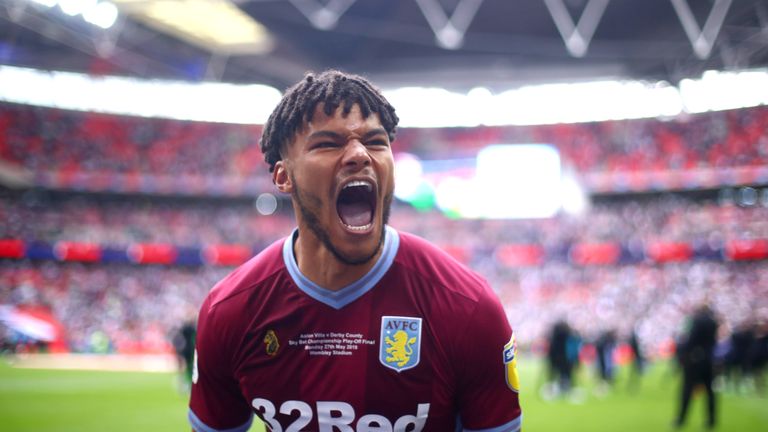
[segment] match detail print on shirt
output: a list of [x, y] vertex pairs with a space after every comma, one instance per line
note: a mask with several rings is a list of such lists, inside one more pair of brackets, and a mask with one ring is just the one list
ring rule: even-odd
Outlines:
[[376, 344], [376, 340], [366, 338], [363, 334], [357, 333], [321, 332], [316, 332], [312, 333], [301, 333], [297, 339], [292, 339], [288, 341], [289, 346], [299, 347], [304, 349], [310, 356], [323, 356], [327, 357], [340, 356], [351, 356], [362, 347]]

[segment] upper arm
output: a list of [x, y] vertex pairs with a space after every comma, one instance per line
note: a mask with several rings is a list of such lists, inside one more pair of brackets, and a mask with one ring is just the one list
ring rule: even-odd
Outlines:
[[518, 397], [519, 385], [516, 368], [516, 346], [513, 333], [500, 302], [495, 296], [490, 294], [480, 300], [470, 318], [465, 333], [457, 339], [459, 382], [458, 393], [459, 412], [462, 424], [468, 430], [480, 430], [507, 425], [504, 430], [514, 431], [520, 428], [521, 410]]
[[252, 412], [241, 392], [237, 381], [232, 372], [230, 351], [232, 347], [226, 345], [231, 338], [226, 337], [226, 329], [222, 328], [222, 320], [211, 315], [207, 300], [202, 307], [199, 320], [193, 374], [193, 381], [190, 399], [189, 420], [194, 430], [207, 432], [227, 430], [228, 432], [247, 431], [252, 420]]

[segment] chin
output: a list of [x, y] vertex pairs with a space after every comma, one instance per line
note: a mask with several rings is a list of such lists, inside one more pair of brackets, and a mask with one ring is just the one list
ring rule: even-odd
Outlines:
[[341, 261], [347, 264], [356, 265], [366, 264], [378, 254], [384, 242], [384, 232], [383, 225], [374, 224], [364, 233], [354, 231], [350, 233], [349, 230], [345, 229], [347, 233], [344, 246], [340, 245], [330, 248], [332, 253]]

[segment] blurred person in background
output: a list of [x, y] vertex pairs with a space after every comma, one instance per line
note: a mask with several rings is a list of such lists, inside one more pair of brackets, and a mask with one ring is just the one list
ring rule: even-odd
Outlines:
[[13, 354], [15, 351], [15, 343], [13, 342], [11, 330], [4, 322], [0, 321], [0, 355]]
[[758, 395], [766, 396], [765, 370], [768, 365], [768, 320], [764, 320], [756, 326], [757, 329], [755, 339], [749, 354], [750, 362], [755, 384], [755, 389]]
[[595, 343], [599, 383], [596, 389], [598, 396], [605, 396], [613, 385], [615, 372], [614, 352], [616, 347], [616, 336], [614, 331], [609, 329], [601, 332]]
[[636, 326], [633, 326], [630, 331], [628, 341], [628, 345], [632, 354], [632, 364], [629, 375], [628, 384], [629, 391], [638, 391], [640, 384], [642, 375], [644, 374], [646, 365], [646, 359], [641, 346], [637, 332]]
[[171, 340], [176, 355], [177, 363], [180, 374], [180, 386], [183, 392], [188, 392], [191, 386], [192, 382], [196, 333], [196, 325], [194, 313], [188, 315], [174, 333]]
[[751, 319], [747, 319], [738, 325], [731, 334], [727, 344], [727, 349], [724, 360], [724, 370], [727, 383], [734, 391], [745, 391], [749, 383], [752, 373], [752, 363], [751, 352], [755, 343], [755, 328]]
[[550, 382], [548, 387], [544, 389], [544, 399], [550, 399], [562, 395], [568, 395], [571, 389], [572, 383], [573, 364], [569, 356], [569, 342], [572, 338], [571, 329], [567, 322], [563, 320], [558, 320], [552, 327], [550, 334], [547, 355]]
[[569, 371], [568, 371], [570, 383], [570, 401], [576, 403], [583, 403], [586, 396], [584, 390], [576, 385], [576, 378], [582, 363], [581, 355], [584, 344], [584, 339], [580, 331], [573, 326], [570, 326], [569, 336], [567, 340], [566, 353]]
[[706, 392], [707, 400], [707, 428], [714, 428], [716, 424], [716, 400], [713, 388], [713, 381], [715, 373], [714, 358], [714, 350], [717, 340], [718, 322], [714, 313], [708, 305], [703, 305], [696, 310], [688, 320], [684, 334], [678, 346], [678, 359], [681, 365], [683, 378], [679, 409], [674, 426], [679, 428], [684, 425], [693, 392], [698, 386], [703, 386]]
[[288, 237], [273, 244], [217, 284], [204, 301], [200, 313], [189, 417], [195, 431], [246, 431], [250, 426], [254, 412], [273, 430], [306, 430], [519, 431], [522, 418], [518, 397], [519, 383], [516, 370], [516, 342], [501, 303], [485, 280], [421, 238], [397, 231], [387, 225], [394, 187], [394, 160], [391, 146], [398, 121], [393, 107], [370, 82], [359, 76], [330, 71], [309, 75], [288, 90], [266, 123], [260, 144], [277, 189], [291, 196], [298, 227]]

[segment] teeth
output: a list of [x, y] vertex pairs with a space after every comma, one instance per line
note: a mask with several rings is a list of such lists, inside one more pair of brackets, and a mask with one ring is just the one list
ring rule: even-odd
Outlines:
[[357, 180], [359, 181], [353, 181], [345, 185], [344, 188], [345, 189], [349, 187], [355, 187], [362, 186], [366, 187], [369, 192], [371, 191], [373, 187], [371, 183], [367, 181], [363, 181]]
[[351, 230], [356, 231], [364, 231], [368, 229], [372, 226], [372, 222], [368, 224], [363, 226], [353, 226], [346, 224], [344, 224], [344, 226]]

